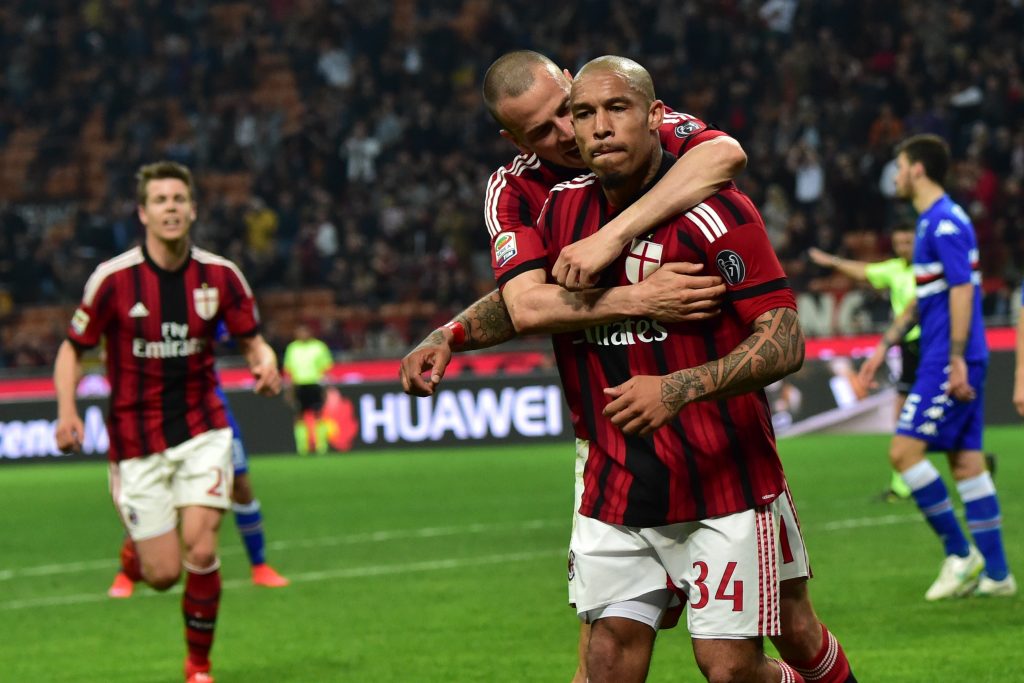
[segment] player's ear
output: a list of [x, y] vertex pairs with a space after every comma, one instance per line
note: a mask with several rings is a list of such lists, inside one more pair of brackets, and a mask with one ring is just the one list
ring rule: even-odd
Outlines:
[[147, 219], [145, 211], [145, 206], [142, 204], [137, 204], [137, 214], [140, 221], [144, 226], [147, 224]]
[[517, 137], [511, 132], [505, 129], [501, 129], [499, 132], [500, 136], [507, 140], [517, 147], [522, 152], [525, 154], [531, 154], [532, 150], [520, 143]]
[[563, 69], [563, 73], [566, 78], [571, 82], [574, 81], [573, 76], [569, 70], [567, 69]]
[[650, 130], [657, 130], [663, 124], [665, 111], [664, 103], [660, 100], [654, 100], [650, 106], [648, 115], [649, 121], [649, 126]]

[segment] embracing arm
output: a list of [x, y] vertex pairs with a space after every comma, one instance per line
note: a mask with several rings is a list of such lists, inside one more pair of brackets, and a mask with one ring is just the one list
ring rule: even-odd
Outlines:
[[633, 316], [646, 316], [665, 322], [693, 321], [706, 319], [718, 314], [719, 303], [726, 290], [718, 276], [697, 276], [703, 265], [675, 261], [664, 264], [649, 277], [634, 285], [578, 291], [569, 291], [553, 284], [547, 284], [543, 270], [534, 270], [521, 274], [506, 284], [503, 292], [513, 324], [520, 334], [556, 333], [572, 331]]
[[[641, 284], [580, 292], [569, 292], [556, 285], [546, 283], [544, 272], [538, 269], [523, 273], [508, 282], [501, 293], [496, 290], [484, 296], [445, 325], [432, 332], [402, 359], [399, 374], [404, 392], [418, 396], [429, 396], [440, 382], [455, 350], [481, 349], [503, 343], [522, 333], [546, 333], [577, 330], [634, 315], [649, 316], [663, 322], [706, 319], [717, 315], [725, 288], [719, 277], [695, 275], [703, 266], [687, 263], [670, 263], [664, 265]], [[430, 371], [429, 380], [423, 377]]]
[[738, 175], [746, 167], [747, 157], [740, 144], [731, 137], [723, 136], [702, 143], [685, 153], [651, 189], [600, 230], [602, 234], [608, 231], [608, 236], [622, 247], [652, 227], [693, 207], [711, 196]]
[[[493, 290], [456, 315], [449, 323], [434, 330], [415, 347], [401, 360], [399, 376], [404, 392], [417, 396], [430, 396], [440, 382], [455, 350], [467, 350], [487, 348], [514, 339], [517, 335], [504, 300], [499, 290]], [[423, 376], [426, 372], [430, 373], [429, 380]]]
[[740, 144], [732, 137], [722, 136], [702, 143], [686, 152], [652, 188], [593, 235], [563, 248], [551, 273], [560, 286], [576, 289], [591, 287], [596, 283], [597, 274], [610, 263], [632, 239], [648, 231], [654, 226], [695, 206], [711, 196], [738, 175], [746, 167], [747, 157]]

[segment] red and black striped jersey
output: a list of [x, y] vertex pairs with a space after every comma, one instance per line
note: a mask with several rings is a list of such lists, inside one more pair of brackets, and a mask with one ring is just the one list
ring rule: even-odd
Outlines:
[[[499, 279], [508, 272], [510, 260], [522, 248], [533, 250], [538, 245], [534, 230], [537, 218], [552, 187], [586, 172], [586, 169], [571, 169], [546, 163], [534, 154], [520, 154], [510, 163], [494, 172], [488, 181], [485, 198], [485, 222], [490, 236], [492, 266]], [[712, 128], [693, 116], [666, 109], [665, 119], [659, 131], [662, 146], [677, 157], [704, 142], [727, 134]]]
[[106, 365], [111, 392], [108, 420], [111, 460], [115, 461], [157, 453], [209, 430], [228, 427], [224, 406], [217, 394], [213, 347], [218, 322], [223, 320], [232, 337], [245, 337], [258, 333], [258, 316], [252, 291], [238, 267], [230, 261], [194, 246], [187, 261], [174, 272], [161, 269], [151, 260], [143, 247], [136, 247], [98, 266], [86, 284], [83, 300], [73, 315], [68, 332], [69, 341], [81, 349], [92, 348], [105, 339]]
[[[720, 273], [727, 284], [727, 301], [720, 316], [711, 321], [671, 324], [637, 317], [554, 336], [555, 352], [576, 435], [591, 444], [585, 472], [585, 492], [579, 513], [610, 523], [634, 526], [654, 526], [730, 514], [770, 502], [785, 489], [783, 470], [777, 454], [767, 401], [762, 390], [726, 399], [688, 404], [670, 423], [646, 437], [626, 435], [601, 413], [609, 401], [602, 392], [637, 375], [662, 375], [724, 357], [752, 333], [752, 322], [765, 312], [782, 307], [796, 309], [795, 299], [770, 243], [760, 214], [747, 196], [730, 187], [638, 239], [603, 272], [601, 286], [630, 285], [650, 276], [662, 263], [686, 261], [705, 264], [704, 273]], [[509, 263], [508, 275], [540, 266], [549, 272], [562, 247], [594, 233], [615, 214], [592, 173], [554, 187], [538, 221], [539, 249], [518, 253]], [[657, 181], [675, 161], [666, 153]]]

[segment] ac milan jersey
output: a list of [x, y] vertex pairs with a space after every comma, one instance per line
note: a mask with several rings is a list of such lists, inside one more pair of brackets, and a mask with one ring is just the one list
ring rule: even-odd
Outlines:
[[[662, 263], [686, 261], [705, 264], [705, 273], [720, 272], [727, 287], [727, 303], [719, 317], [711, 321], [672, 324], [634, 317], [577, 332], [554, 335], [555, 354], [577, 437], [590, 441], [581, 513], [615, 525], [652, 526], [726, 515], [770, 502], [784, 490], [784, 475], [776, 450], [769, 409], [762, 390], [722, 400], [690, 403], [668, 424], [646, 437], [625, 434], [601, 413], [608, 402], [602, 389], [619, 385], [635, 375], [663, 375], [725, 356], [751, 334], [753, 321], [765, 312], [782, 307], [796, 309], [795, 299], [770, 243], [762, 220], [753, 203], [737, 189], [726, 189], [639, 239], [603, 272], [601, 286], [631, 285], [649, 277]], [[593, 173], [554, 187], [538, 223], [540, 248], [518, 252], [498, 276], [502, 284], [520, 272], [538, 267], [549, 271], [563, 246], [593, 234], [615, 214]], [[657, 180], [667, 171], [674, 159], [666, 153]]]
[[106, 366], [111, 392], [108, 420], [111, 460], [115, 461], [157, 453], [209, 430], [228, 427], [223, 403], [217, 395], [213, 348], [218, 322], [223, 321], [232, 337], [250, 336], [258, 332], [258, 317], [252, 292], [243, 275], [233, 262], [193, 246], [186, 264], [172, 272], [160, 269], [140, 246], [98, 266], [86, 284], [84, 296], [71, 321], [67, 338], [79, 348], [92, 348], [105, 338]]
[[[587, 169], [574, 169], [556, 166], [543, 161], [535, 154], [521, 154], [510, 163], [493, 173], [488, 182], [485, 199], [485, 222], [490, 235], [492, 266], [500, 273], [505, 272], [509, 263], [521, 249], [534, 252], [540, 246], [534, 231], [534, 226], [550, 190], [555, 185], [585, 173]], [[663, 147], [677, 157], [704, 142], [727, 134], [710, 128], [702, 121], [690, 115], [667, 110], [659, 134]]]

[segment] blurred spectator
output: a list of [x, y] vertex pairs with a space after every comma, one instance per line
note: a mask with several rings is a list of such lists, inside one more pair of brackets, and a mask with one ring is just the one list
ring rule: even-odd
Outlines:
[[[331, 287], [339, 311], [325, 311], [351, 350], [392, 348], [421, 337], [437, 322], [429, 316], [381, 322], [380, 306], [430, 301], [452, 313], [493, 287], [481, 214], [488, 174], [515, 154], [482, 107], [478, 88], [485, 68], [502, 52], [522, 47], [546, 52], [570, 71], [602, 53], [623, 53], [650, 67], [665, 103], [718, 125], [739, 138], [750, 158], [739, 184], [763, 209], [771, 238], [796, 286], [806, 280], [800, 255], [809, 246], [834, 247], [852, 231], [886, 232], [896, 220], [887, 175], [893, 144], [905, 135], [931, 131], [950, 140], [956, 166], [949, 190], [978, 222], [989, 312], [1006, 311], [1006, 285], [1015, 285], [1024, 262], [1024, 39], [1024, 5], [1013, 0], [955, 3], [942, 12], [926, 0], [679, 2], [668, 0], [577, 0], [553, 5], [522, 0], [374, 3], [275, 0], [269, 3], [142, 2], [41, 3], [13, 0], [0, 4], [0, 151], [5, 161], [0, 191], [0, 287], [14, 301], [13, 322], [26, 304], [72, 303], [95, 263], [124, 250], [139, 235], [135, 207], [121, 200], [139, 163], [167, 156], [192, 164], [200, 184], [197, 241], [260, 268], [252, 281], [259, 291]], [[51, 362], [48, 340], [7, 336], [3, 339], [3, 362]]]

